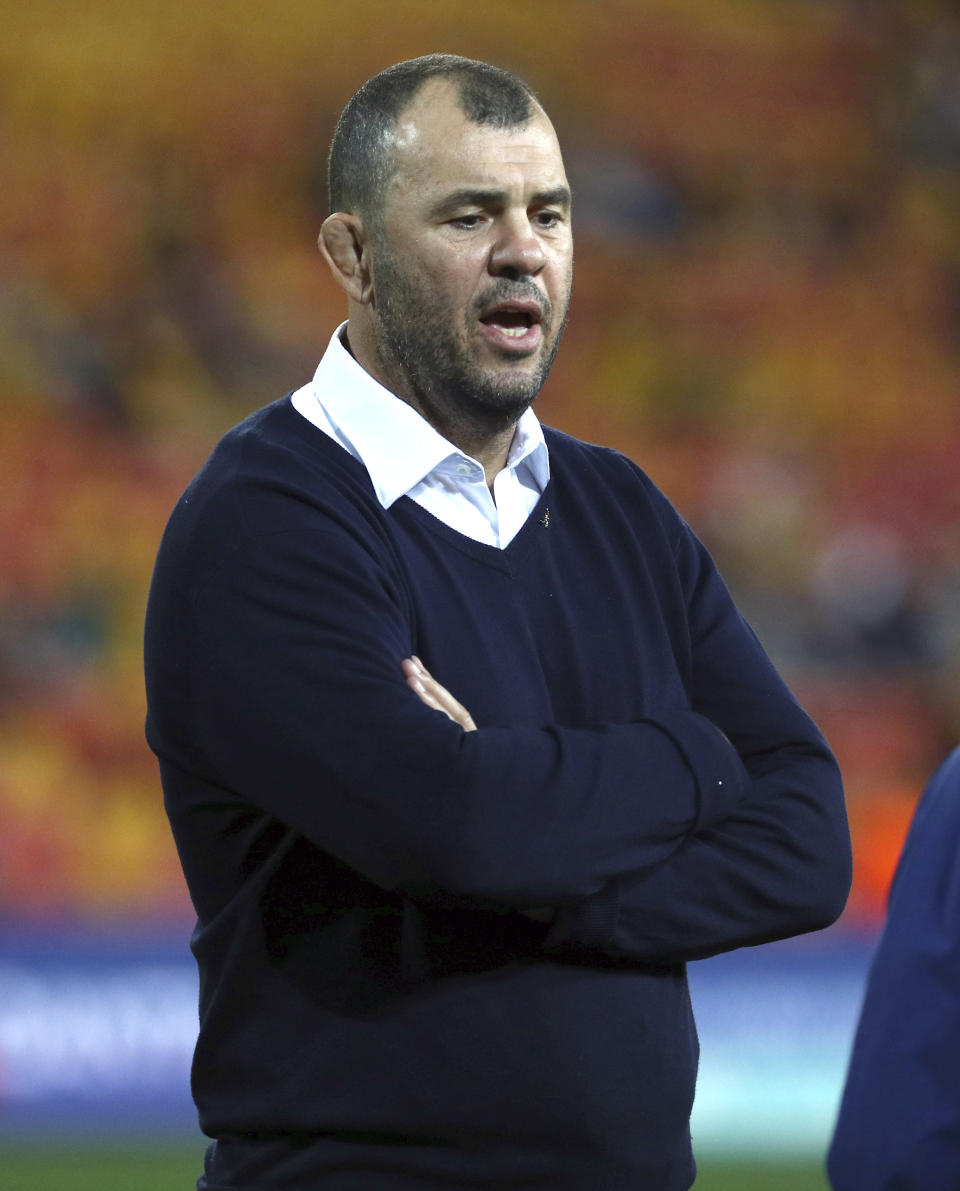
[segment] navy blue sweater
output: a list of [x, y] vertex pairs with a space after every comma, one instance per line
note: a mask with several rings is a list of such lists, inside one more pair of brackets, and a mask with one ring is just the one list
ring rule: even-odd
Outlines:
[[[788, 691], [736, 609], [702, 544], [645, 475], [622, 455], [546, 430], [553, 476], [535, 512], [505, 551], [473, 542], [404, 497], [384, 512], [361, 465], [282, 400], [253, 415], [226, 437], [175, 508], [160, 550], [147, 616], [148, 738], [160, 761], [165, 801], [199, 922], [192, 942], [200, 973], [200, 1032], [192, 1080], [203, 1129], [216, 1139], [203, 1187], [375, 1191], [478, 1188], [681, 1191], [694, 1179], [688, 1124], [698, 1053], [683, 961], [824, 926], [840, 913], [850, 881], [849, 847], [838, 768], [821, 735]], [[470, 734], [416, 698], [399, 666], [413, 652], [469, 708], [479, 728]], [[556, 906], [550, 927], [517, 911]]]

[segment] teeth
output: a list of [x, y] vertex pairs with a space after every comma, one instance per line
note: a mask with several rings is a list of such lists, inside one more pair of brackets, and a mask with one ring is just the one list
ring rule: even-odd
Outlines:
[[529, 328], [525, 326], [510, 326], [512, 327], [501, 326], [500, 329], [502, 333], [510, 337], [521, 337], [526, 334], [526, 333]]

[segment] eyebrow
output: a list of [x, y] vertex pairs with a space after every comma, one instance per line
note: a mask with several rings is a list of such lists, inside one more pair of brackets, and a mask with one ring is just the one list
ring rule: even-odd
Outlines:
[[[493, 188], [465, 188], [446, 195], [431, 208], [431, 216], [441, 217], [465, 206], [476, 206], [489, 209], [506, 206], [507, 192]], [[559, 206], [567, 210], [571, 205], [571, 192], [567, 186], [561, 185], [545, 190], [536, 192], [531, 198], [529, 206]]]

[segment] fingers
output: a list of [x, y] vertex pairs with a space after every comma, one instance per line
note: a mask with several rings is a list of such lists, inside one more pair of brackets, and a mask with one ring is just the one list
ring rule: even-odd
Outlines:
[[402, 662], [402, 669], [408, 684], [426, 705], [443, 712], [466, 731], [476, 731], [476, 726], [468, 710], [458, 701], [438, 682], [429, 673], [418, 658], [414, 656]]

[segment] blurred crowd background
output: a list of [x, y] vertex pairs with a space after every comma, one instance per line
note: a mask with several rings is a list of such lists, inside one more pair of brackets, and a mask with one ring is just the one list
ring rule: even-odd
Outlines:
[[463, 53], [515, 69], [535, 87], [558, 127], [574, 189], [578, 271], [567, 338], [537, 411], [548, 424], [623, 449], [646, 468], [710, 546], [748, 618], [832, 742], [844, 770], [855, 844], [856, 884], [841, 928], [868, 933], [881, 921], [887, 885], [918, 791], [960, 732], [960, 21], [955, 4], [922, 0], [489, 0], [480, 6], [316, 0], [175, 5], [144, 0], [0, 3], [0, 922], [31, 925], [189, 922], [190, 910], [167, 828], [154, 761], [143, 740], [141, 625], [154, 555], [170, 507], [221, 433], [241, 417], [308, 379], [344, 307], [313, 246], [323, 216], [325, 151], [339, 109], [363, 79], [393, 61], [435, 50]]

